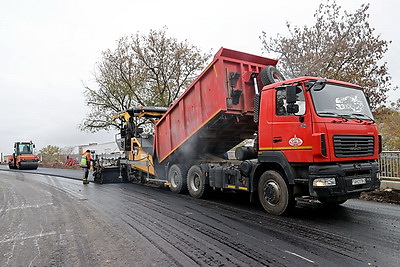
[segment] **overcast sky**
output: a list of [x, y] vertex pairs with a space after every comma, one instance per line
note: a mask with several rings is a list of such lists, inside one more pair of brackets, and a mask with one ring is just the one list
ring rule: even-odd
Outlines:
[[[315, 0], [258, 1], [206, 0], [199, 1], [157, 0], [116, 0], [110, 1], [96, 0], [0, 0], [0, 153], [7, 154], [12, 153], [14, 141], [31, 141], [36, 143], [37, 150], [48, 145], [55, 145], [60, 147], [73, 146], [95, 142], [101, 143], [113, 141], [115, 132], [103, 132], [95, 134], [81, 132], [78, 127], [89, 110], [85, 105], [83, 82], [92, 86], [95, 63], [101, 59], [101, 52], [107, 49], [114, 49], [118, 38], [136, 33], [147, 34], [151, 28], [156, 30], [168, 27], [167, 34], [181, 41], [186, 39], [206, 52], [212, 50], [213, 54], [223, 47], [260, 55], [262, 46], [259, 37], [263, 31], [274, 37], [278, 33], [287, 34], [285, 24], [286, 20], [297, 26], [314, 24], [313, 14], [321, 1]], [[364, 3], [370, 2], [370, 24], [383, 39], [393, 41], [385, 57], [395, 84], [400, 86], [400, 36], [398, 29], [400, 0], [373, 0], [369, 1], [353, 0], [336, 0], [344, 9], [353, 12]], [[395, 100], [400, 96], [400, 92], [390, 92], [390, 99]]]

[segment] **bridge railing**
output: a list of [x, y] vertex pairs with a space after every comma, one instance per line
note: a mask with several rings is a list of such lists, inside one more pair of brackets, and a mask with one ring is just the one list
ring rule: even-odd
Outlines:
[[379, 160], [381, 173], [380, 174], [381, 179], [386, 180], [400, 181], [400, 151], [382, 151], [381, 155]]

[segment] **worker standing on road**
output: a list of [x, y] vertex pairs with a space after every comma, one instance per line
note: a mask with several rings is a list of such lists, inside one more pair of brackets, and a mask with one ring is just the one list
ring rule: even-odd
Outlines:
[[90, 154], [90, 150], [86, 150], [86, 152], [82, 153], [82, 156], [80, 166], [84, 169], [84, 173], [83, 184], [87, 184], [89, 183], [88, 178], [91, 161], [93, 161]]

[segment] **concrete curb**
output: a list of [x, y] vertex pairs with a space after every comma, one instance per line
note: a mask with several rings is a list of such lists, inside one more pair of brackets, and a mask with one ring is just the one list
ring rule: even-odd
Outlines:
[[381, 180], [381, 184], [380, 189], [382, 190], [387, 189], [391, 189], [400, 190], [400, 181], [388, 180]]

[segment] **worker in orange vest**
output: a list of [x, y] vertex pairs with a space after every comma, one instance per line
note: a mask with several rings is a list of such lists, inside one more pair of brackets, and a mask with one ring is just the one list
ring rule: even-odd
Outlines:
[[80, 166], [84, 169], [84, 173], [83, 184], [89, 184], [88, 178], [91, 161], [93, 161], [93, 159], [91, 157], [90, 150], [86, 150], [86, 152], [82, 153], [81, 163]]

